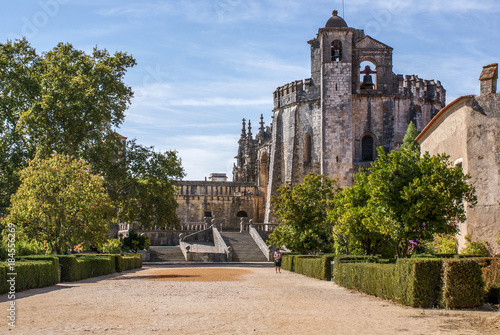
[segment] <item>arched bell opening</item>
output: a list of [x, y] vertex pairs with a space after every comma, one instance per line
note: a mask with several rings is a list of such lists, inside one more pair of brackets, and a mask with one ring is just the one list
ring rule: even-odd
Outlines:
[[342, 61], [342, 42], [339, 40], [334, 40], [331, 45], [331, 61], [334, 62], [338, 62]]
[[363, 90], [372, 90], [377, 88], [377, 75], [376, 66], [373, 62], [366, 60], [360, 63], [360, 89]]

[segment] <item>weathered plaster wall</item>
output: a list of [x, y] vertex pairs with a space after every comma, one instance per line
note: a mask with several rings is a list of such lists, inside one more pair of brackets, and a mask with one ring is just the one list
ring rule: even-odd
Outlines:
[[421, 152], [428, 151], [431, 155], [446, 153], [455, 164], [462, 164], [463, 172], [471, 175], [470, 181], [475, 188], [478, 201], [475, 207], [467, 207], [467, 221], [460, 224], [459, 245], [459, 250], [465, 246], [464, 235], [471, 234], [474, 240], [482, 240], [486, 241], [492, 254], [499, 253], [500, 248], [496, 242], [496, 238], [500, 229], [500, 207], [497, 203], [500, 199], [500, 93], [486, 97], [466, 97], [450, 108], [433, 123], [431, 128], [421, 142]]

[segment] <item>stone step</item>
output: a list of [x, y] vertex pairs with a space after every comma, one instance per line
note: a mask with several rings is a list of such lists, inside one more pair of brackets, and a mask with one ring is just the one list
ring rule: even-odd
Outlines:
[[221, 236], [222, 236], [227, 245], [232, 247], [234, 251], [233, 261], [250, 262], [263, 262], [268, 261], [258, 246], [248, 232], [221, 232]]
[[175, 261], [185, 261], [184, 255], [182, 253], [179, 246], [149, 246], [150, 256], [150, 262]]

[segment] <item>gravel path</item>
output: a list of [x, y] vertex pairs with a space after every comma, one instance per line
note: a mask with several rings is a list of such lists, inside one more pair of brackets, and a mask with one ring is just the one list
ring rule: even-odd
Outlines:
[[16, 297], [16, 327], [11, 329], [7, 324], [8, 295], [0, 295], [0, 309], [6, 315], [1, 317], [0, 334], [242, 334], [500, 334], [500, 313], [479, 311], [457, 311], [408, 308], [339, 287], [333, 283], [309, 278], [286, 271], [276, 274], [272, 265], [240, 265], [233, 267], [205, 264], [190, 268], [180, 265], [146, 266], [142, 269], [70, 283], [64, 283], [53, 287], [20, 292]]

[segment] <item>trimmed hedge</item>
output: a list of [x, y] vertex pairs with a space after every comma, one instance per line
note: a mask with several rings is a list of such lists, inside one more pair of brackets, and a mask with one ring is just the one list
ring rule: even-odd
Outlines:
[[393, 284], [394, 288], [394, 294], [392, 299], [402, 304], [414, 307], [433, 307], [439, 305], [441, 298], [442, 277], [441, 274], [443, 261], [439, 259], [399, 259], [395, 266], [394, 280]]
[[[485, 286], [483, 280], [483, 275], [477, 259], [399, 259], [396, 264], [375, 264], [366, 259], [363, 263], [361, 258], [356, 258], [349, 260], [337, 257], [333, 269], [333, 280], [338, 284], [345, 287], [358, 290], [371, 295], [396, 301], [402, 304], [414, 307], [427, 307], [441, 306], [447, 308], [472, 308], [480, 306], [483, 302], [485, 294]], [[491, 291], [495, 292], [495, 288], [498, 282], [498, 264], [492, 259], [486, 271], [490, 280]]]
[[347, 288], [354, 289], [385, 299], [392, 299], [394, 294], [393, 292], [394, 264], [378, 264], [371, 262], [362, 262], [361, 259], [357, 259], [355, 263], [347, 263], [337, 256], [333, 268], [333, 281], [339, 285]]
[[14, 272], [18, 274], [15, 277], [15, 292], [19, 292], [28, 289], [52, 286], [62, 281], [75, 281], [92, 277], [105, 275], [142, 267], [142, 255], [138, 254], [110, 255], [94, 255], [85, 254], [81, 255], [68, 255], [46, 256], [42, 255], [22, 256], [17, 259], [15, 265], [15, 271], [10, 271], [8, 263], [0, 263], [0, 294], [2, 294], [10, 292], [10, 286], [8, 273]]
[[115, 263], [116, 272], [120, 272], [142, 267], [142, 255], [140, 254], [128, 253], [130, 254], [105, 254], [101, 256], [108, 256], [112, 258]]
[[481, 267], [483, 280], [485, 285], [485, 302], [495, 304], [500, 304], [500, 258], [496, 257], [482, 257], [476, 259]]
[[6, 281], [11, 277], [7, 274], [12, 272], [16, 273], [15, 280], [15, 292], [19, 292], [28, 289], [52, 286], [59, 282], [59, 276], [58, 261], [56, 257], [49, 257], [45, 256], [41, 257], [31, 256], [33, 257], [23, 257], [18, 259], [15, 264], [15, 271], [10, 271], [9, 263], [0, 263], [0, 294], [2, 294], [10, 292], [10, 283]]
[[120, 272], [142, 267], [142, 255], [140, 254], [126, 254], [124, 255], [118, 255], [117, 259], [116, 268], [117, 272]]
[[116, 272], [115, 262], [110, 255], [88, 255], [84, 254], [82, 255], [58, 255], [59, 261], [61, 265], [61, 282], [67, 282], [76, 281], [93, 277], [110, 274]]
[[291, 271], [311, 277], [323, 280], [331, 280], [331, 262], [334, 258], [336, 256], [332, 254], [316, 255], [301, 255], [293, 253], [287, 253], [282, 255], [282, 268], [285, 270]]
[[281, 268], [288, 271], [292, 271], [293, 273], [294, 269], [295, 257], [297, 256], [301, 256], [300, 254], [296, 253], [288, 252], [290, 253], [283, 253], [282, 255], [282, 259]]
[[477, 260], [471, 259], [463, 259], [459, 260], [451, 259], [445, 259], [443, 267], [443, 294], [442, 305], [447, 308], [474, 308], [482, 305], [484, 301], [484, 283], [481, 269]]

